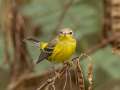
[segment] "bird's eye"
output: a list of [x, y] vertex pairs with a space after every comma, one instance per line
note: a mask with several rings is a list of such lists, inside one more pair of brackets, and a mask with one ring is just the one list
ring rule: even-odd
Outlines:
[[59, 34], [63, 34], [63, 32], [59, 32]]
[[59, 32], [61, 34], [64, 32]]
[[72, 32], [69, 32], [69, 34], [72, 34]]

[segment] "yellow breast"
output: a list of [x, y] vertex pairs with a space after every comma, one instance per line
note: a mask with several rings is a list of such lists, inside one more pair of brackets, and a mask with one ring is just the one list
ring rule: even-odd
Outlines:
[[54, 49], [52, 54], [48, 59], [53, 62], [61, 63], [65, 61], [70, 59], [70, 58], [73, 54], [75, 52], [76, 46], [76, 40], [65, 40], [63, 41], [59, 41], [56, 45]]

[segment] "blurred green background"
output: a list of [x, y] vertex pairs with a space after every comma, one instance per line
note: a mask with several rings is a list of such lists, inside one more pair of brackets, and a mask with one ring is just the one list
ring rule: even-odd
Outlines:
[[[78, 41], [78, 46], [76, 54], [78, 55], [85, 50], [89, 48], [93, 47], [98, 43], [100, 42], [101, 36], [102, 24], [103, 8], [103, 4], [102, 0], [74, 0], [73, 4], [72, 5], [66, 13], [62, 23], [61, 26], [64, 27], [69, 27], [73, 29], [75, 33], [75, 35]], [[31, 33], [32, 27], [38, 25], [36, 26], [40, 26], [40, 30], [39, 28], [37, 32], [41, 34], [36, 36], [41, 40], [43, 40], [47, 41], [55, 35], [55, 29], [59, 22], [59, 20], [60, 16], [63, 11], [64, 7], [63, 6], [67, 3], [71, 1], [69, 0], [23, 0], [24, 2], [21, 1], [20, 12], [29, 19], [30, 26], [29, 27], [28, 33]], [[113, 55], [111, 46], [106, 46], [108, 47], [102, 48], [91, 54], [92, 60], [93, 58], [94, 70], [94, 90], [120, 90], [120, 56], [114, 54]], [[4, 54], [3, 51], [4, 47], [3, 34], [2, 30], [0, 30], [0, 90], [4, 90], [8, 81], [9, 75], [9, 69], [7, 65], [3, 63]], [[40, 52], [36, 47], [33, 47], [33, 43], [29, 42], [27, 42], [28, 49], [30, 53], [33, 60], [36, 60]], [[43, 70], [49, 67], [50, 63], [47, 61], [43, 61], [35, 67], [37, 72], [39, 73]], [[3, 7], [6, 0], [0, 0], [0, 13], [4, 12], [3, 11]], [[86, 60], [80, 62], [84, 68], [85, 73], [87, 68], [84, 62], [88, 62]], [[0, 22], [2, 23], [2, 15], [0, 18]], [[1, 29], [2, 29], [2, 25], [1, 23], [0, 28]]]

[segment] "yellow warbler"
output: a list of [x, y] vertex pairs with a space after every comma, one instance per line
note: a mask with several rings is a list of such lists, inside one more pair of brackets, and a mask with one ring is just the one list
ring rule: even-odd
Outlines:
[[52, 62], [57, 63], [62, 63], [68, 60], [70, 60], [70, 58], [73, 54], [75, 52], [76, 46], [76, 40], [73, 35], [73, 31], [72, 30], [68, 28], [65, 28], [61, 30], [60, 31], [56, 38], [55, 38], [49, 42], [48, 43], [42, 42], [40, 44], [41, 54], [40, 54], [38, 59], [36, 63], [38, 63], [45, 59], [46, 59]]

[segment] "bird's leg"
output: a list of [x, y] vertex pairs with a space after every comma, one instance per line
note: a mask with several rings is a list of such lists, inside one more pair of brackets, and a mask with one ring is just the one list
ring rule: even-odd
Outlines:
[[72, 61], [74, 61], [78, 59], [79, 59], [78, 55], [77, 57], [72, 58]]
[[75, 66], [74, 62], [79, 59], [79, 57], [75, 57], [70, 60], [64, 61], [64, 66], [66, 64], [70, 67], [75, 67]]
[[79, 57], [74, 57], [73, 59], [72, 57], [71, 64], [74, 69], [76, 66], [75, 61], [79, 59]]

